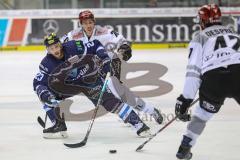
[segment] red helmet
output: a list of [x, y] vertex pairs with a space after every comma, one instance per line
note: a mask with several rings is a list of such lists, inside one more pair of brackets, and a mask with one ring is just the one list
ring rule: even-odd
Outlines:
[[206, 28], [206, 25], [217, 23], [220, 23], [221, 21], [221, 16], [222, 16], [220, 8], [219, 9], [218, 5], [214, 4], [208, 4], [210, 5], [205, 5], [201, 7], [198, 11], [199, 21], [200, 19], [200, 24], [203, 29]]
[[82, 22], [82, 20], [87, 19], [93, 19], [95, 22], [94, 14], [89, 10], [85, 10], [79, 13], [79, 20], [81, 24]]

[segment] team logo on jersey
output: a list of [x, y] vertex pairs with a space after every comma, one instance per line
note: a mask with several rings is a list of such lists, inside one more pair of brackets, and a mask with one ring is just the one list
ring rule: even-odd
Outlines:
[[41, 81], [44, 76], [44, 73], [43, 75], [40, 71], [38, 74], [37, 72], [37, 76], [36, 74], [35, 78], [37, 81]]
[[81, 75], [81, 76], [86, 74], [89, 69], [89, 65], [87, 63], [82, 70], [81, 68], [80, 72], [79, 70], [79, 75]]
[[84, 52], [82, 51], [84, 51], [83, 44], [82, 45], [81, 41], [76, 41], [77, 50], [80, 51]]
[[58, 83], [59, 81], [59, 79], [57, 78], [53, 78], [51, 82], [52, 83]]
[[216, 106], [211, 104], [206, 101], [203, 101], [201, 106], [205, 109], [211, 113], [215, 113], [218, 112], [218, 109], [216, 108], [220, 108]]
[[204, 58], [204, 60], [205, 62], [213, 58], [214, 55], [212, 54], [207, 56]]

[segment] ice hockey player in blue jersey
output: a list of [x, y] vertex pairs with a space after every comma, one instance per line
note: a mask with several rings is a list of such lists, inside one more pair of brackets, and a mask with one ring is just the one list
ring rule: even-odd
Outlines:
[[[43, 107], [54, 126], [43, 130], [43, 136], [46, 138], [51, 138], [60, 133], [61, 137], [66, 137], [67, 128], [63, 117], [61, 117], [58, 107], [59, 106], [59, 102], [71, 96], [82, 93], [96, 105], [100, 91], [103, 85], [104, 78], [104, 73], [110, 71], [110, 59], [107, 54], [101, 43], [97, 40], [84, 44], [80, 41], [69, 41], [65, 43], [61, 43], [55, 34], [52, 34], [45, 38], [44, 43], [46, 46], [48, 53], [43, 59], [39, 67], [40, 71], [36, 76], [33, 83], [34, 90], [37, 94], [39, 98], [44, 105]], [[149, 127], [144, 123], [140, 119], [133, 109], [133, 107], [123, 102], [112, 94], [111, 90], [109, 87], [104, 94], [102, 100], [102, 106], [109, 112], [117, 114], [125, 122], [131, 124], [135, 128], [138, 135], [141, 136], [145, 136], [149, 135]], [[58, 83], [50, 83], [52, 75], [63, 68], [68, 71], [63, 74], [59, 74], [57, 78], [63, 80]], [[85, 60], [80, 63], [73, 61], [71, 65], [79, 66], [75, 68], [68, 66], [70, 58], [71, 59]], [[71, 84], [77, 86], [79, 86], [72, 89], [61, 84]], [[89, 67], [84, 67], [84, 65]]]

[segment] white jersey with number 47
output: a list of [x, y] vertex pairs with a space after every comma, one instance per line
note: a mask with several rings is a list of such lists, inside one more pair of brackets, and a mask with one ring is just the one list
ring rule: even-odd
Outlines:
[[200, 76], [209, 71], [221, 67], [226, 67], [232, 64], [240, 64], [240, 53], [239, 49], [240, 45], [240, 39], [238, 35], [233, 31], [225, 26], [219, 25], [215, 25], [205, 29], [195, 36], [189, 45], [189, 57], [185, 82], [183, 94], [185, 98], [195, 99], [194, 98], [199, 88], [201, 83]]

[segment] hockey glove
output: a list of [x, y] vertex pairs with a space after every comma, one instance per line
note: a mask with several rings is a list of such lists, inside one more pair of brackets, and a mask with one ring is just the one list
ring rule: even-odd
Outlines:
[[189, 121], [190, 121], [190, 114], [188, 114], [188, 109], [193, 100], [191, 99], [187, 99], [182, 96], [184, 95], [180, 95], [177, 99], [177, 101], [175, 107], [175, 113], [178, 118], [179, 119], [184, 122]]
[[56, 100], [56, 97], [49, 92], [46, 92], [41, 95], [41, 99], [47, 106], [52, 107], [57, 107], [60, 101]]
[[124, 61], [128, 61], [132, 56], [132, 50], [130, 46], [126, 44], [124, 44], [120, 46], [118, 50], [118, 54], [119, 52], [122, 56], [122, 58]]

